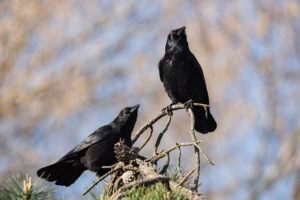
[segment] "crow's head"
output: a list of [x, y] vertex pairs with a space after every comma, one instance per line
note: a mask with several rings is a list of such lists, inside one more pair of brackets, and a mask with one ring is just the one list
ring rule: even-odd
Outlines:
[[184, 25], [183, 27], [176, 29], [173, 30], [169, 33], [165, 49], [166, 52], [171, 51], [179, 51], [185, 49], [183, 48], [188, 48], [187, 38], [186, 36], [185, 29], [186, 27]]
[[120, 111], [120, 112], [117, 118], [120, 125], [125, 127], [129, 129], [133, 129], [134, 126], [137, 119], [138, 109], [140, 105], [138, 103], [137, 105], [130, 107], [126, 107]]

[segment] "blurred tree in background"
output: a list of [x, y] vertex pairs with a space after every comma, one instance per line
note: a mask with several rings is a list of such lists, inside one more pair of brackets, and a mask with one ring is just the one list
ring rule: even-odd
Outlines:
[[[213, 168], [202, 161], [200, 192], [211, 199], [299, 199], [300, 189], [299, 183], [300, 169], [300, 111], [299, 107], [300, 97], [299, 91], [300, 85], [300, 2], [295, 0], [261, 0], [249, 1], [237, 0], [185, 1], [181, 0], [167, 1], [72, 1], [2, 0], [0, 5], [0, 175], [1, 182], [14, 173], [25, 170], [34, 174], [37, 168], [55, 161], [94, 129], [112, 120], [119, 110], [124, 106], [141, 103], [137, 128], [160, 111], [162, 107], [170, 103], [158, 75], [157, 63], [163, 55], [166, 38], [169, 31], [183, 25], [187, 26], [187, 34], [190, 47], [202, 65], [206, 78], [212, 106], [212, 112], [219, 124], [216, 133], [198, 136], [205, 141], [205, 150], [216, 164]], [[166, 146], [189, 139], [186, 112], [177, 113], [166, 136], [169, 142]], [[69, 188], [56, 187], [64, 195], [73, 195], [77, 198], [95, 175], [86, 175]], [[185, 156], [184, 164], [192, 162], [190, 156]], [[143, 153], [147, 155], [147, 147]]]

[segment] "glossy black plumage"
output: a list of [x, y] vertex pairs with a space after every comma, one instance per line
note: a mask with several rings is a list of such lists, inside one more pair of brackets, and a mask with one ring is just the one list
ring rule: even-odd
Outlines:
[[68, 186], [74, 183], [85, 170], [95, 171], [99, 177], [110, 170], [108, 169], [103, 169], [100, 167], [113, 165], [116, 161], [114, 150], [114, 145], [122, 139], [124, 140], [126, 145], [131, 146], [131, 133], [136, 122], [139, 105], [135, 105], [137, 106], [124, 108], [112, 122], [98, 129], [90, 135], [82, 142], [60, 159], [60, 160], [53, 164], [40, 169], [36, 172], [38, 176], [45, 179], [50, 182], [55, 181], [55, 184], [60, 185]]
[[[164, 57], [160, 60], [159, 65], [159, 72], [160, 78], [164, 85], [166, 91], [168, 95], [171, 99], [173, 103], [184, 103], [190, 100], [193, 100], [193, 102], [209, 104], [209, 98], [208, 94], [205, 80], [203, 72], [201, 67], [197, 60], [189, 48], [185, 32], [185, 26], [171, 31], [168, 37], [165, 49], [165, 53]], [[216, 130], [217, 124], [214, 119], [210, 112], [209, 107], [207, 111], [207, 115], [203, 107], [193, 107], [193, 111], [195, 116], [195, 130], [204, 134]]]

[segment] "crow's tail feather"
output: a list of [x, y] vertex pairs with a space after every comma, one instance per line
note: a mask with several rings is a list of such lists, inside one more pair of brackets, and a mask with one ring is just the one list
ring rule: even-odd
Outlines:
[[55, 182], [55, 184], [58, 185], [68, 186], [74, 183], [79, 177], [83, 172], [85, 169], [81, 166], [77, 166], [72, 163], [68, 162], [58, 161], [58, 162], [40, 169], [37, 171], [37, 175], [42, 178], [50, 182], [56, 181]]
[[209, 108], [207, 108], [207, 115], [204, 108], [202, 107], [194, 107], [193, 110], [195, 118], [195, 130], [200, 133], [205, 134], [209, 132], [213, 132], [217, 127], [217, 124], [210, 112]]

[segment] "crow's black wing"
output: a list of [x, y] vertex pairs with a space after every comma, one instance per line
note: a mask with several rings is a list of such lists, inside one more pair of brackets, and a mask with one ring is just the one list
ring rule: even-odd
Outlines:
[[66, 160], [64, 159], [75, 157], [79, 154], [81, 154], [83, 150], [85, 150], [90, 146], [96, 143], [103, 141], [109, 137], [112, 133], [113, 132], [112, 127], [111, 125], [107, 125], [99, 128], [90, 135], [83, 141], [73, 149], [60, 159], [59, 161]]
[[196, 58], [192, 53], [190, 53], [185, 63], [186, 65], [191, 66], [190, 77], [189, 81], [191, 82], [190, 89], [191, 93], [192, 92], [191, 96], [193, 96], [194, 100], [199, 101], [201, 101], [198, 103], [204, 103], [209, 104], [209, 97], [208, 95], [206, 83], [203, 71], [200, 64], [199, 63]]
[[163, 72], [164, 58], [162, 58], [159, 63], [158, 65], [159, 71], [160, 80], [163, 82]]

